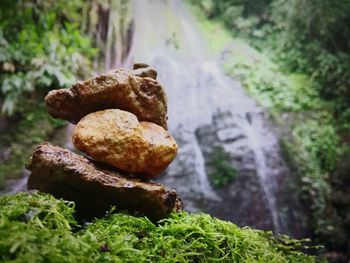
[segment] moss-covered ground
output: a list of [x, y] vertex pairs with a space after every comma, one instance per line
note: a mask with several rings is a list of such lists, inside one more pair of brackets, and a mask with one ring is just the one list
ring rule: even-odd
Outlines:
[[122, 213], [108, 213], [105, 218], [96, 219], [89, 223], [77, 222], [74, 216], [74, 203], [56, 199], [49, 194], [33, 193], [19, 193], [19, 194], [0, 197], [0, 262], [7, 262], [270, 262], [316, 262], [315, 258], [298, 251], [302, 245], [300, 241], [292, 240], [287, 237], [274, 237], [271, 233], [247, 228], [241, 228], [229, 222], [222, 221], [205, 214], [173, 213], [166, 219], [153, 223], [144, 217], [135, 217]]

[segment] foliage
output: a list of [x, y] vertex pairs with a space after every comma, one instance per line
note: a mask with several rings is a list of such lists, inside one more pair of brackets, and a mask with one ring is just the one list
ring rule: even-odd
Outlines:
[[339, 143], [334, 127], [331, 123], [329, 115], [322, 118], [316, 115], [302, 121], [292, 130], [292, 136], [287, 140], [283, 140], [283, 145], [293, 168], [298, 174], [301, 182], [299, 192], [301, 197], [310, 204], [313, 212], [311, 220], [313, 223], [314, 231], [317, 233], [334, 227], [331, 222], [327, 222], [326, 217], [327, 203], [330, 198], [331, 190], [329, 183], [329, 177], [335, 168], [342, 149], [338, 147]]
[[0, 260], [5, 261], [30, 262], [216, 262], [315, 262], [315, 258], [297, 251], [295, 247], [299, 248], [303, 247], [301, 241], [293, 240], [285, 236], [274, 237], [271, 233], [247, 228], [240, 228], [231, 223], [219, 220], [204, 214], [172, 213], [170, 217], [155, 224], [145, 218], [139, 218], [120, 213], [110, 215], [105, 218], [98, 219], [80, 229], [73, 217], [74, 203], [56, 199], [47, 194], [35, 194], [21, 193], [20, 194], [0, 197]]
[[350, 76], [349, 72], [350, 66], [350, 59], [349, 55], [343, 52], [337, 52], [337, 54], [333, 54], [326, 50], [321, 48], [319, 44], [315, 43], [309, 43], [305, 44], [302, 40], [296, 39], [292, 41], [282, 37], [280, 38], [285, 40], [270, 46], [278, 51], [274, 53], [275, 61], [279, 61], [280, 65], [286, 68], [290, 71], [306, 74], [313, 80], [315, 84], [313, 88], [324, 99], [333, 103], [333, 109], [335, 113], [334, 117], [340, 120], [349, 122], [350, 118], [345, 116], [348, 114], [349, 102], [350, 91], [348, 83], [350, 82]]
[[291, 135], [284, 140], [284, 149], [299, 179], [299, 196], [308, 203], [312, 212], [309, 221], [315, 233], [319, 233], [327, 229], [334, 228], [333, 223], [326, 219], [326, 214], [329, 209], [327, 206], [330, 198], [331, 189], [329, 183], [329, 177], [336, 167], [341, 155], [340, 139], [337, 134], [332, 116], [326, 109], [331, 107], [321, 99], [313, 87], [314, 83], [303, 74], [294, 74], [288, 75], [282, 72], [277, 65], [273, 63], [264, 55], [240, 41], [234, 41], [234, 47], [226, 60], [225, 67], [228, 74], [240, 79], [245, 88], [256, 98], [261, 105], [268, 109], [274, 115], [281, 116], [282, 113], [289, 112], [293, 115], [303, 116], [292, 121], [292, 125], [281, 122], [284, 127], [290, 130]]
[[310, 88], [313, 84], [309, 79], [302, 75], [286, 75], [267, 57], [240, 40], [236, 40], [231, 43], [235, 48], [230, 50], [229, 56], [226, 60], [225, 67], [226, 72], [230, 75], [241, 81], [245, 87], [254, 97], [258, 99], [259, 103], [266, 108], [279, 111], [298, 111], [321, 107], [321, 102], [317, 97], [317, 92]]
[[222, 187], [227, 185], [231, 183], [236, 177], [236, 171], [232, 166], [230, 162], [230, 158], [229, 154], [225, 152], [225, 150], [221, 147], [218, 147], [214, 148], [210, 156], [209, 155], [209, 160], [208, 165], [210, 166], [210, 170], [208, 173], [208, 177], [211, 183], [214, 187]]
[[55, 129], [55, 128], [63, 126], [65, 122], [53, 119], [47, 113], [44, 105], [40, 104], [39, 106], [33, 108], [33, 105], [27, 105], [21, 109], [26, 112], [25, 117], [8, 123], [6, 127], [6, 132], [2, 132], [0, 135], [0, 145], [2, 150], [7, 153], [3, 157], [0, 163], [0, 189], [4, 186], [5, 178], [12, 178], [20, 176], [24, 168], [24, 166], [36, 145], [46, 139]]
[[85, 74], [89, 67], [89, 61], [95, 52], [90, 43], [89, 39], [80, 33], [78, 17], [79, 9], [83, 3], [79, 0], [69, 1], [65, 0], [53, 1], [16, 0], [18, 1], [5, 1], [0, 4], [0, 65], [1, 69], [0, 84], [0, 94], [2, 101], [2, 113], [12, 115], [19, 109], [21, 104], [41, 94], [45, 94], [49, 89], [67, 87], [75, 81], [75, 76]]
[[[332, 205], [330, 180], [345, 148], [341, 144], [340, 132], [348, 134], [350, 123], [350, 86], [349, 69], [350, 65], [349, 46], [349, 31], [348, 26], [350, 6], [343, 1], [329, 2], [325, 1], [281, 0], [261, 1], [260, 13], [254, 13], [245, 7], [253, 1], [247, 0], [226, 0], [212, 1], [190, 0], [203, 10], [211, 20], [212, 24], [219, 23], [224, 24], [231, 37], [225, 35], [223, 40], [220, 25], [210, 31], [210, 40], [223, 44], [220, 49], [225, 60], [224, 66], [228, 74], [240, 80], [251, 95], [273, 115], [277, 117], [285, 134], [282, 145], [299, 180], [299, 193], [306, 207], [310, 206], [309, 227], [323, 243], [329, 244], [330, 239], [334, 240], [343, 235], [339, 231], [339, 221], [334, 215], [337, 208]], [[346, 242], [337, 248], [346, 250]], [[209, 23], [200, 21], [208, 27]], [[245, 40], [236, 40], [241, 37]], [[244, 29], [239, 25], [245, 25]]]
[[[343, 114], [350, 106], [348, 98], [350, 94], [350, 57], [349, 53], [350, 45], [350, 31], [347, 25], [350, 23], [350, 2], [339, 0], [331, 2], [327, 1], [281, 0], [266, 0], [257, 2], [250, 0], [191, 0], [192, 3], [201, 7], [209, 18], [217, 18], [236, 36], [242, 37], [255, 47], [264, 51], [269, 50], [271, 55], [277, 64], [283, 66], [286, 71], [297, 74], [305, 74], [315, 81], [315, 85], [311, 88], [317, 91], [324, 99], [335, 101], [334, 106], [338, 118], [344, 118]], [[347, 110], [346, 121], [350, 121]]]
[[261, 37], [265, 32], [260, 30], [261, 25], [268, 20], [268, 10], [267, 8], [271, 1], [272, 0], [262, 0], [260, 1], [248, 0], [188, 0], [193, 4], [201, 7], [201, 8], [206, 14], [208, 18], [213, 19], [219, 18], [227, 28], [231, 29], [231, 32], [235, 34], [239, 31], [239, 36], [244, 37], [253, 37], [251, 36]]
[[350, 30], [348, 27], [342, 27], [350, 22], [349, 9], [350, 11], [350, 4], [348, 1], [336, 0], [331, 2], [327, 1], [310, 1], [294, 0], [290, 1], [282, 0], [276, 0], [272, 2], [271, 10], [272, 21], [281, 29], [292, 38], [303, 38], [307, 42], [314, 42], [319, 43], [320, 47], [331, 51], [344, 51], [350, 48], [349, 38]]
[[4, 186], [4, 177], [9, 178], [19, 176], [24, 168], [24, 164], [31, 153], [34, 146], [51, 135], [55, 127], [64, 123], [55, 121], [46, 114], [42, 103], [44, 95], [51, 89], [67, 87], [76, 81], [76, 77], [84, 76], [90, 68], [90, 62], [96, 50], [91, 47], [90, 40], [80, 32], [80, 15], [83, 1], [77, 0], [40, 1], [28, 0], [5, 0], [0, 3], [0, 106], [2, 110], [0, 117], [0, 124], [8, 127], [1, 129], [0, 141], [2, 158], [0, 169], [0, 188]]

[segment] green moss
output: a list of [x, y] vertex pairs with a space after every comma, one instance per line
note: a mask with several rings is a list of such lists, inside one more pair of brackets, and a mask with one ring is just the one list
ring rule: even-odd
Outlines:
[[269, 232], [260, 231], [247, 228], [240, 228], [231, 223], [219, 220], [205, 214], [172, 213], [170, 217], [155, 224], [145, 218], [138, 218], [121, 213], [113, 214], [80, 228], [73, 217], [74, 203], [56, 199], [47, 194], [34, 194], [20, 193], [20, 194], [0, 197], [0, 261], [10, 262], [279, 262], [315, 262], [315, 258], [297, 251], [296, 247], [300, 247], [302, 242], [283, 237], [275, 237]]
[[46, 111], [44, 105], [37, 105], [36, 107], [28, 104], [23, 110], [23, 112], [19, 118], [19, 121], [15, 120], [12, 121], [13, 124], [8, 127], [5, 134], [5, 132], [0, 135], [0, 144], [2, 149], [7, 149], [9, 155], [2, 162], [0, 168], [0, 188], [4, 186], [5, 179], [19, 177], [27, 160], [31, 154], [35, 146], [45, 140], [54, 132], [55, 128], [59, 127], [65, 124], [65, 122], [56, 120], [49, 116]]
[[230, 158], [229, 154], [225, 152], [225, 150], [221, 147], [217, 147], [213, 149], [213, 151], [209, 157], [209, 160], [208, 164], [210, 165], [210, 171], [208, 172], [208, 176], [211, 183], [214, 187], [222, 187], [227, 185], [231, 183], [236, 177], [236, 175], [237, 171], [232, 166], [230, 162]]

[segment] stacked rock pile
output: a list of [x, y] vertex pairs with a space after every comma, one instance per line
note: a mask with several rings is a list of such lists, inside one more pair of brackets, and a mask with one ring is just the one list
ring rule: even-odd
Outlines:
[[167, 189], [162, 185], [148, 181], [161, 174], [175, 157], [177, 152], [176, 142], [167, 130], [167, 104], [165, 92], [156, 79], [157, 73], [154, 69], [145, 64], [135, 64], [133, 70], [119, 69], [76, 84], [69, 89], [52, 90], [45, 99], [48, 112], [54, 117], [64, 119], [76, 124], [73, 135], [73, 144], [89, 157], [83, 156], [62, 148], [44, 142], [36, 148], [27, 166], [31, 172], [28, 182], [28, 188], [50, 193], [57, 197], [61, 197], [75, 202], [79, 213], [87, 217], [103, 215], [111, 206], [155, 219], [164, 217], [174, 210], [182, 210], [182, 204], [175, 191]]

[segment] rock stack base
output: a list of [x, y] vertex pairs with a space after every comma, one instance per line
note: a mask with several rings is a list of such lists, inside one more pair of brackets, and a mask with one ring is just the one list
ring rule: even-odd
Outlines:
[[95, 162], [61, 147], [54, 146], [48, 143], [43, 143], [36, 148], [30, 161], [27, 166], [31, 173], [28, 183], [28, 188], [50, 193], [57, 197], [74, 201], [80, 214], [87, 217], [103, 215], [111, 206], [115, 206], [121, 210], [125, 210], [147, 216], [152, 219], [158, 219], [164, 217], [174, 210], [177, 211], [181, 210], [181, 202], [177, 197], [176, 191], [166, 189], [163, 185], [150, 182], [143, 182], [137, 179], [133, 179], [119, 171], [115, 171], [111, 167]]

